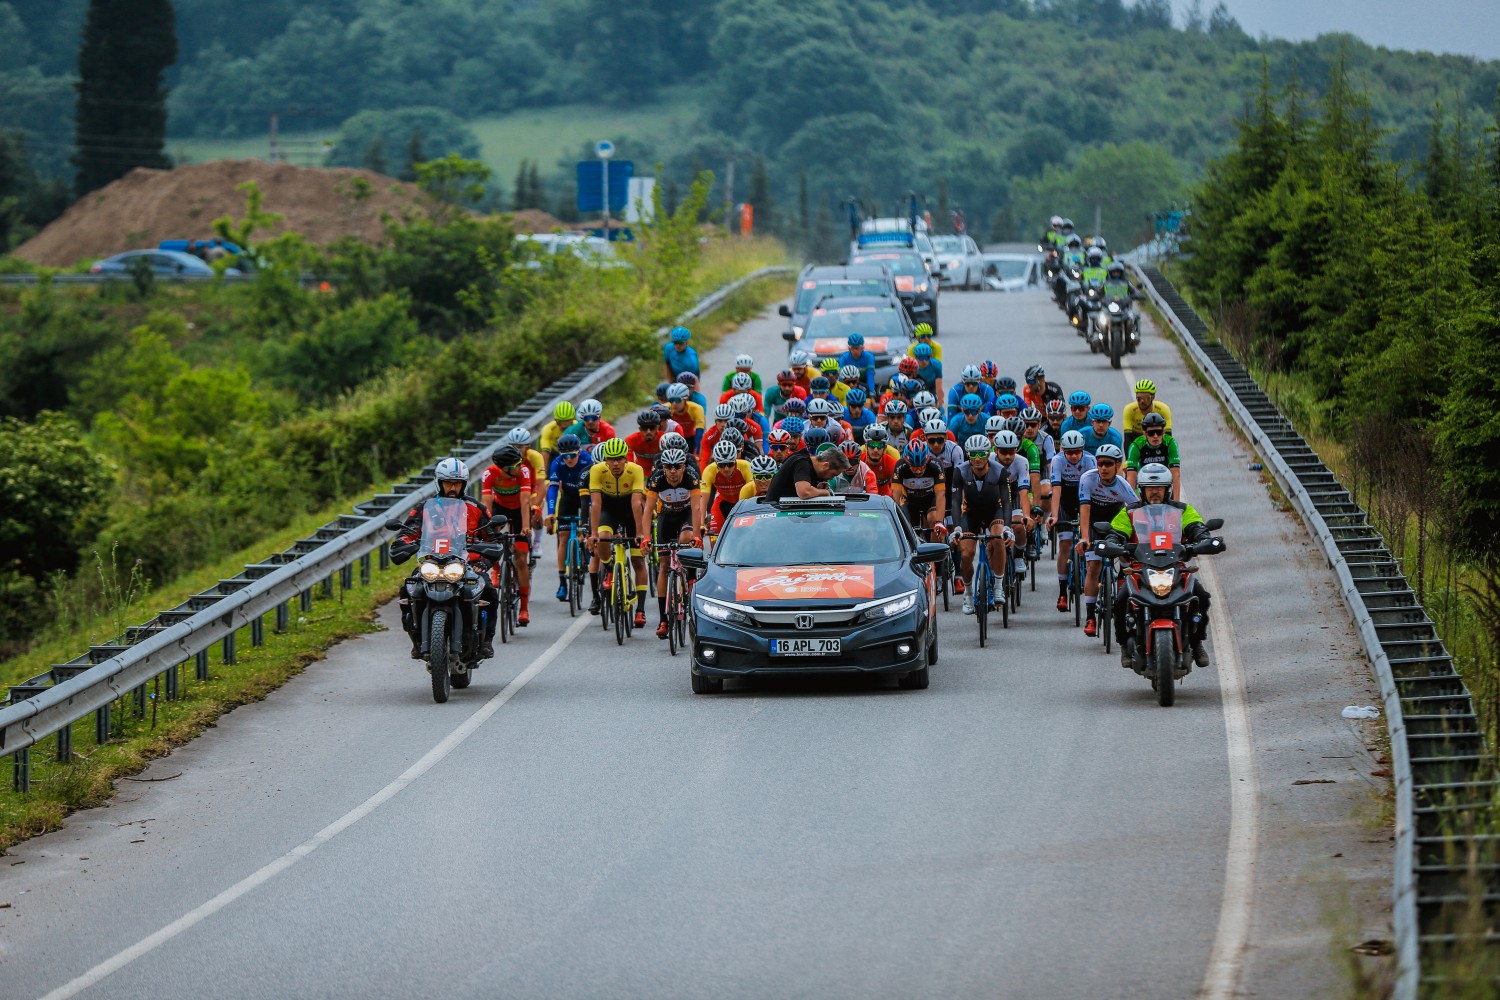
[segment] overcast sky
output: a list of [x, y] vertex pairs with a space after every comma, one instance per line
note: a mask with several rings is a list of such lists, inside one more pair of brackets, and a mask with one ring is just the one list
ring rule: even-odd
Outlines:
[[[1373, 44], [1396, 49], [1425, 50], [1500, 59], [1500, 3], [1495, 0], [1465, 0], [1455, 3], [1430, 3], [1419, 0], [1223, 0], [1243, 28], [1252, 36], [1266, 35], [1296, 40], [1310, 39], [1331, 31], [1350, 32]], [[1180, 15], [1191, 6], [1193, 0], [1172, 0]], [[1205, 14], [1213, 8], [1217, 0], [1200, 0]]]

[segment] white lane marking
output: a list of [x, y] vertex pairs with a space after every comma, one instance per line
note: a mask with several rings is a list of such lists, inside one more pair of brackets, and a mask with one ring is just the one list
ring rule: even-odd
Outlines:
[[66, 1000], [97, 984], [115, 972], [161, 946], [299, 862], [368, 815], [428, 772], [468, 738], [528, 683], [549, 666], [560, 652], [594, 619], [584, 615], [578, 619], [516, 677], [403, 773], [373, 795], [301, 844], [182, 916], [62, 986], [46, 994], [41, 1000]]
[[[1259, 793], [1244, 675], [1231, 628], [1223, 611], [1209, 618], [1215, 668], [1218, 673], [1225, 726], [1231, 794], [1231, 820], [1219, 921], [1204, 978], [1198, 993], [1199, 1000], [1230, 1000], [1235, 997], [1248, 951], [1254, 903], [1254, 871], [1258, 848], [1258, 817]], [[1211, 593], [1222, 593], [1211, 558], [1201, 562], [1200, 574]], [[1137, 377], [1130, 363], [1122, 361], [1122, 372], [1133, 389]]]

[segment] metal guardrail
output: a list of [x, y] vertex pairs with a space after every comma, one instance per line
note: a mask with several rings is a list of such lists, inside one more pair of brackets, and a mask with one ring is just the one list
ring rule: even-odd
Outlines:
[[[1467, 688], [1399, 564], [1364, 511], [1236, 359], [1208, 336], [1208, 327], [1155, 266], [1140, 261], [1141, 253], [1131, 263], [1151, 298], [1236, 420], [1322, 547], [1357, 626], [1378, 681], [1384, 703], [1396, 793], [1394, 877], [1392, 899], [1397, 976], [1394, 995], [1399, 1000], [1414, 1000], [1420, 986], [1436, 983], [1437, 975], [1420, 972], [1423, 952], [1454, 944], [1453, 912], [1472, 904], [1468, 850], [1480, 839], [1465, 833], [1464, 820], [1491, 807], [1498, 786]], [[1486, 927], [1493, 926], [1500, 907], [1493, 843], [1487, 843], [1476, 869], [1489, 875], [1482, 900]]]
[[[783, 274], [796, 274], [797, 268], [787, 265], [771, 265], [752, 272], [723, 287], [701, 300], [679, 318], [679, 322], [684, 322], [704, 316], [717, 308], [732, 294], [748, 284], [766, 277]], [[658, 338], [665, 338], [670, 328], [664, 327], [658, 331]]]

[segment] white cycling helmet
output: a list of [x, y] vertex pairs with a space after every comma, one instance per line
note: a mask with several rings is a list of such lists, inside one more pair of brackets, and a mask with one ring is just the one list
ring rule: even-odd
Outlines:
[[898, 415], [905, 415], [908, 411], [908, 406], [904, 401], [897, 399], [892, 399], [887, 401], [884, 405], [883, 411], [886, 416]]
[[761, 455], [754, 458], [750, 463], [751, 471], [753, 475], [760, 475], [773, 474], [778, 470], [779, 466], [775, 459], [767, 455]]
[[748, 390], [752, 388], [753, 384], [753, 380], [748, 372], [736, 371], [731, 377], [730, 384], [731, 388], [737, 390]]
[[729, 420], [735, 416], [735, 410], [728, 402], [718, 404], [715, 408], [714, 413], [715, 419]]
[[1012, 431], [1008, 430], [1003, 430], [993, 436], [993, 444], [995, 449], [1019, 449], [1020, 444], [1018, 436]]
[[735, 462], [739, 455], [739, 447], [732, 441], [721, 438], [714, 446], [712, 453], [713, 460], [717, 463], [723, 465]]
[[1111, 443], [1107, 443], [1098, 447], [1095, 452], [1095, 459], [1112, 459], [1118, 462], [1123, 460], [1123, 452], [1119, 447]]
[[804, 367], [809, 363], [810, 359], [809, 355], [804, 351], [799, 350], [792, 353], [789, 358], [789, 367]]
[[446, 481], [462, 481], [466, 483], [469, 477], [469, 473], [466, 464], [460, 459], [451, 456], [440, 461], [435, 465], [434, 478], [440, 483]]
[[860, 379], [862, 376], [862, 370], [857, 366], [850, 364], [842, 366], [839, 370], [839, 377], [841, 381], [845, 381], [853, 379]]
[[1083, 449], [1085, 445], [1084, 439], [1082, 433], [1076, 430], [1071, 430], [1063, 433], [1060, 443], [1060, 447], [1065, 450], [1079, 449]]
[[970, 364], [964, 366], [959, 374], [962, 381], [980, 381], [981, 375], [978, 366]]
[[964, 447], [965, 453], [971, 456], [981, 453], [988, 454], [991, 449], [991, 442], [987, 436], [981, 434], [977, 434], [969, 437], [965, 442]]
[[932, 420], [943, 421], [943, 412], [938, 408], [934, 406], [929, 406], [920, 410], [918, 417], [919, 421], [924, 424]]
[[664, 452], [672, 450], [686, 450], [687, 446], [686, 438], [682, 434], [675, 432], [669, 432], [661, 436], [660, 445]]
[[582, 401], [577, 408], [577, 415], [580, 420], [595, 418], [601, 418], [603, 410], [602, 404], [599, 400], [590, 398]]
[[598, 463], [603, 461], [603, 451], [604, 447], [607, 442], [600, 442], [590, 447], [589, 451], [593, 462]]
[[1137, 487], [1142, 488], [1146, 486], [1161, 486], [1170, 487], [1172, 483], [1172, 477], [1169, 469], [1159, 463], [1151, 463], [1146, 465], [1138, 472]]
[[752, 357], [747, 354], [738, 354], [734, 360], [734, 367], [738, 369], [747, 368], [753, 368], [754, 363]]
[[729, 401], [730, 406], [736, 415], [742, 415], [749, 412], [755, 408], [754, 397], [746, 393], [742, 392], [733, 396]]
[[916, 394], [912, 399], [912, 404], [917, 407], [924, 408], [934, 406], [936, 402], [935, 396], [929, 391], [924, 390]]
[[949, 430], [948, 426], [939, 418], [934, 418], [923, 423], [923, 431], [924, 435], [942, 435], [946, 436]]
[[674, 382], [668, 386], [665, 394], [668, 401], [684, 401], [690, 398], [691, 390], [684, 384]]
[[518, 426], [510, 430], [507, 434], [506, 440], [510, 443], [516, 445], [529, 445], [533, 439], [531, 433], [525, 426]]
[[994, 435], [1004, 430], [1006, 419], [997, 415], [987, 418], [985, 425], [985, 430], [987, 434]]

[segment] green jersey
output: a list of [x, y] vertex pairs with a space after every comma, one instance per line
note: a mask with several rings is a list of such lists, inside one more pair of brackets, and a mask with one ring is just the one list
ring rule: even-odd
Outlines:
[[1144, 465], [1155, 463], [1171, 468], [1179, 467], [1180, 463], [1177, 445], [1174, 438], [1169, 435], [1164, 435], [1160, 443], [1152, 445], [1146, 436], [1137, 437], [1131, 445], [1126, 465], [1127, 469], [1139, 471]]
[[1027, 459], [1031, 473], [1039, 474], [1041, 469], [1041, 455], [1035, 443], [1029, 439], [1021, 437], [1019, 450]]

